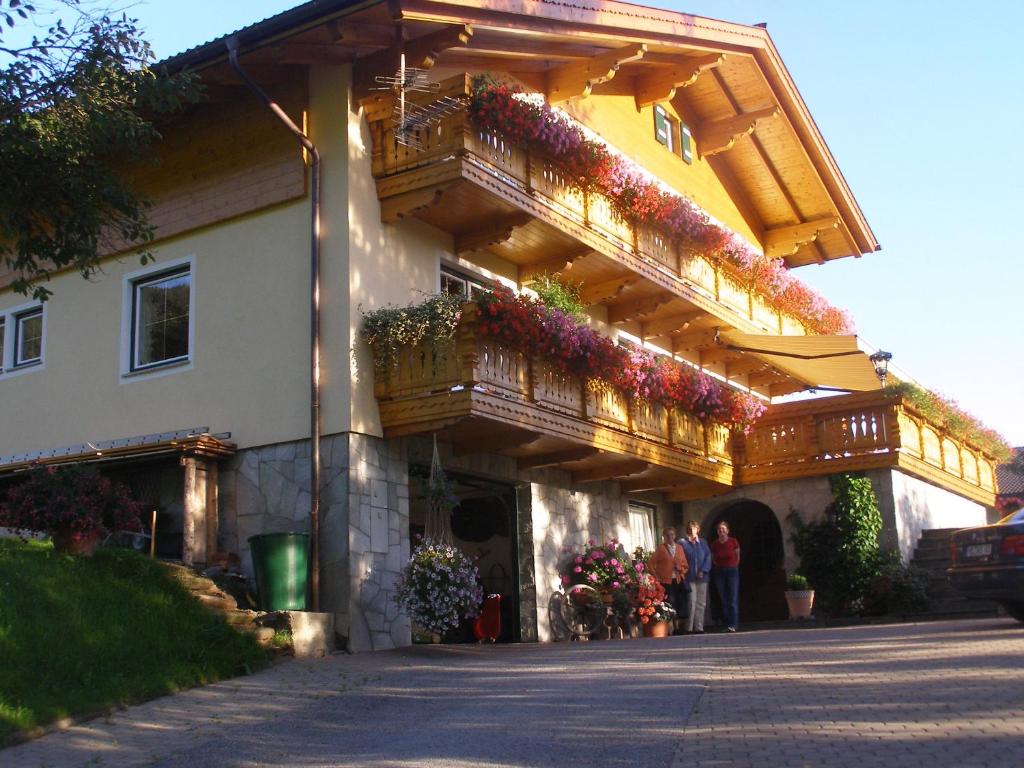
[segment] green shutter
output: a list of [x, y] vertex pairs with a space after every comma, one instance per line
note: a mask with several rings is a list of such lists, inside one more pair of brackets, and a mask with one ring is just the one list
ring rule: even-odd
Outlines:
[[660, 105], [655, 105], [654, 109], [655, 131], [656, 140], [667, 147], [671, 147], [671, 125], [666, 112]]
[[688, 164], [692, 164], [693, 160], [693, 145], [692, 134], [689, 128], [684, 124], [680, 124], [681, 148], [681, 155], [683, 160]]

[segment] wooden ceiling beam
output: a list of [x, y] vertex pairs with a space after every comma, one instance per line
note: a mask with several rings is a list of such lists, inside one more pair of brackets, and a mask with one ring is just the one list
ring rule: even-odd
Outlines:
[[438, 204], [441, 200], [445, 191], [445, 187], [435, 187], [416, 190], [385, 198], [381, 202], [381, 221], [388, 223], [392, 223]]
[[584, 460], [601, 452], [599, 448], [588, 446], [577, 447], [528, 456], [520, 457], [517, 461], [517, 465], [520, 470], [553, 467], [572, 462]]
[[626, 275], [590, 284], [583, 283], [580, 289], [580, 302], [587, 306], [599, 303], [616, 297], [626, 288], [634, 284], [639, 280], [639, 276], [633, 275]]
[[551, 70], [547, 74], [546, 98], [549, 103], [554, 104], [566, 101], [572, 98], [589, 96], [594, 86], [612, 79], [622, 64], [642, 59], [647, 50], [646, 44], [635, 44], [604, 52], [589, 59], [564, 64]]
[[635, 78], [634, 94], [635, 104], [638, 111], [644, 107], [671, 100], [675, 96], [677, 89], [684, 88], [694, 83], [702, 73], [723, 63], [726, 58], [725, 54], [718, 54], [686, 59], [670, 69], [641, 76]]
[[739, 138], [753, 133], [759, 121], [776, 117], [781, 112], [778, 106], [771, 107], [737, 115], [733, 117], [715, 121], [704, 121], [698, 125], [695, 137], [699, 154], [702, 158], [712, 156], [731, 149]]
[[630, 459], [614, 463], [572, 472], [572, 483], [577, 485], [608, 480], [612, 480], [633, 475], [639, 474], [647, 469], [648, 465], [646, 461]]
[[540, 277], [546, 274], [561, 274], [570, 270], [574, 262], [592, 253], [592, 249], [587, 248], [578, 252], [561, 255], [530, 264], [519, 266], [518, 271], [518, 282], [520, 286], [528, 285], [534, 282]]
[[530, 223], [534, 218], [527, 212], [517, 212], [512, 214], [485, 222], [475, 229], [454, 236], [454, 251], [458, 254], [481, 249], [504, 242], [510, 239], [515, 229]]
[[673, 353], [690, 350], [696, 350], [710, 345], [714, 343], [717, 331], [713, 329], [702, 328], [698, 328], [683, 333], [676, 337], [673, 342]]
[[685, 478], [681, 478], [677, 472], [670, 475], [663, 473], [658, 473], [650, 476], [643, 476], [632, 479], [620, 481], [619, 485], [622, 493], [635, 493], [649, 491], [656, 491], [668, 487], [675, 487], [685, 483]]
[[449, 24], [438, 30], [368, 54], [356, 60], [353, 73], [353, 100], [359, 101], [372, 93], [374, 88], [380, 87], [374, 79], [379, 76], [392, 77], [400, 67], [401, 53], [405, 52], [405, 63], [407, 67], [426, 69], [432, 68], [444, 50], [464, 46], [469, 42], [473, 34], [473, 27], [469, 24]]
[[840, 221], [836, 215], [813, 220], [799, 224], [766, 230], [764, 234], [764, 247], [766, 256], [773, 258], [791, 256], [802, 246], [815, 241], [819, 234], [830, 229], [838, 228]]
[[763, 361], [755, 358], [744, 356], [728, 363], [726, 369], [727, 378], [733, 378], [750, 374], [766, 366]]
[[699, 362], [701, 367], [705, 367], [729, 362], [737, 357], [737, 352], [723, 347], [711, 347], [713, 348], [702, 349], [699, 353]]
[[476, 434], [471, 438], [455, 442], [452, 453], [457, 456], [462, 456], [480, 453], [493, 453], [512, 448], [520, 447], [541, 438], [541, 434], [534, 431], [508, 427]]
[[619, 304], [609, 306], [607, 321], [612, 324], [631, 321], [654, 312], [662, 305], [672, 301], [675, 297], [668, 293], [645, 297], [625, 301]]
[[646, 339], [661, 336], [667, 333], [686, 330], [693, 321], [704, 315], [703, 310], [693, 310], [673, 314], [643, 322], [641, 326], [641, 336]]
[[747, 386], [750, 388], [759, 388], [773, 384], [784, 376], [773, 370], [750, 373], [747, 377]]

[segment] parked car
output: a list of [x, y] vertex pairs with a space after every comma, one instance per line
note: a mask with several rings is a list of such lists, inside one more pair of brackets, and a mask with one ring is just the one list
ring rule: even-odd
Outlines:
[[955, 531], [951, 540], [951, 566], [946, 573], [953, 587], [967, 595], [997, 601], [1017, 620], [1024, 622], [1024, 507], [991, 525]]

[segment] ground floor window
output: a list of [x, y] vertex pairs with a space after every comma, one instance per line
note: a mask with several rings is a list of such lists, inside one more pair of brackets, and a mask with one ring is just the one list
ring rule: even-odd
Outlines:
[[628, 506], [629, 523], [633, 548], [640, 546], [649, 551], [654, 549], [657, 543], [656, 529], [657, 525], [656, 510], [654, 506], [631, 501]]

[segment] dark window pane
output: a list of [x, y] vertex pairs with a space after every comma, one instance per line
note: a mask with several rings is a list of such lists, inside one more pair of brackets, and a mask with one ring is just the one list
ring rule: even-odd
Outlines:
[[147, 283], [139, 284], [136, 289], [136, 366], [141, 367], [188, 357], [189, 326], [190, 274], [184, 273], [170, 276]]

